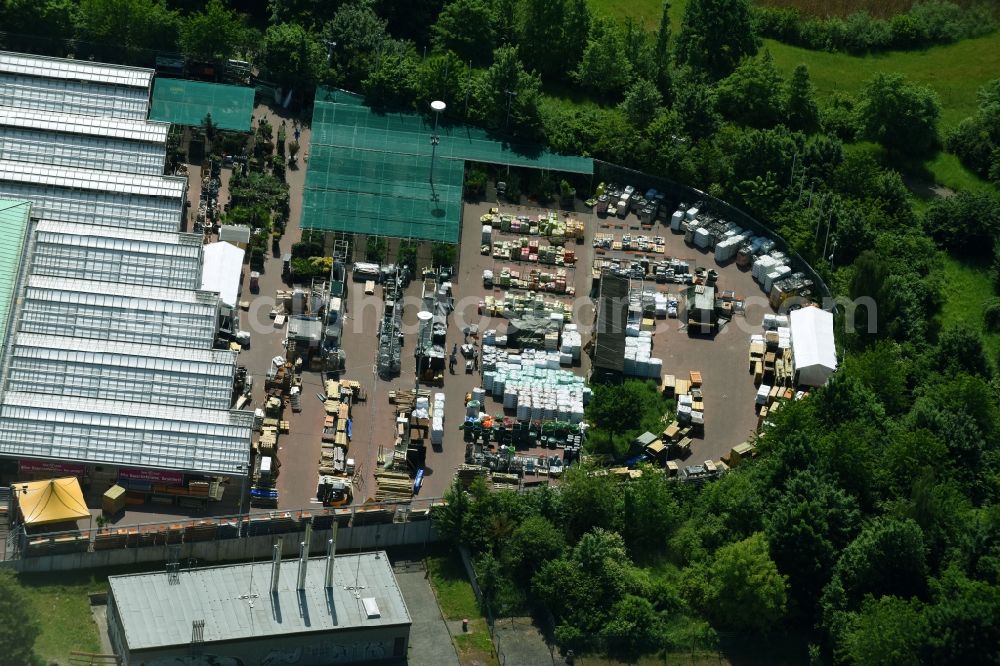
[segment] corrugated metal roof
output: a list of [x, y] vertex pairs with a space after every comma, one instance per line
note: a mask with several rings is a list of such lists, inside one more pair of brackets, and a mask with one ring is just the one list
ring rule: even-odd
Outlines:
[[98, 137], [162, 144], [166, 142], [169, 127], [169, 123], [88, 116], [0, 106], [0, 126], [21, 128]]
[[25, 76], [60, 79], [141, 88], [149, 88], [153, 77], [154, 70], [110, 64], [0, 51], [0, 71]]
[[[281, 565], [277, 596], [270, 593], [271, 561], [184, 570], [179, 572], [176, 584], [171, 584], [165, 572], [110, 576], [108, 581], [130, 651], [191, 644], [193, 622], [204, 620], [203, 641], [206, 646], [219, 641], [238, 640], [411, 624], [411, 618], [388, 559], [384, 552], [343, 555], [336, 557], [332, 589], [324, 588], [326, 558], [311, 558], [308, 562], [305, 588], [301, 595], [296, 589], [298, 560], [284, 560]], [[363, 606], [363, 598], [374, 598], [380, 610], [380, 617], [370, 619]]]

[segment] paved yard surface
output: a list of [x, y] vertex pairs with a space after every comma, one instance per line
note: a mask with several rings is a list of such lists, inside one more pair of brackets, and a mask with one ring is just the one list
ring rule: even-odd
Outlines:
[[409, 571], [401, 573], [397, 572], [397, 579], [413, 623], [411, 628], [408, 661], [408, 666], [459, 666], [460, 662], [454, 649], [449, 632], [424, 571]]

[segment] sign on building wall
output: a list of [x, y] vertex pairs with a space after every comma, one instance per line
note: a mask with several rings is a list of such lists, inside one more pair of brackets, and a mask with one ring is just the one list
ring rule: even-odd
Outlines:
[[183, 485], [184, 477], [183, 473], [177, 472], [150, 469], [128, 468], [121, 468], [119, 471], [119, 478], [129, 481], [143, 482], [170, 485]]
[[85, 470], [85, 466], [81, 464], [62, 463], [57, 461], [52, 461], [25, 459], [19, 460], [19, 471], [23, 474], [51, 474], [61, 476], [83, 476]]

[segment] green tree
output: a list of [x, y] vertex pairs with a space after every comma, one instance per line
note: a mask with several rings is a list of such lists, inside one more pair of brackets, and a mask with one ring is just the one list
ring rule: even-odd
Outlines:
[[589, 39], [573, 76], [580, 85], [595, 94], [614, 99], [618, 95], [614, 92], [619, 81], [630, 79], [633, 67], [626, 54], [624, 38], [617, 26], [606, 20], [597, 20], [592, 27]]
[[758, 533], [745, 540], [724, 546], [717, 551], [707, 571], [704, 611], [717, 627], [741, 631], [767, 632], [775, 628], [785, 615], [786, 597], [786, 582], [769, 556], [767, 543], [762, 533]]
[[788, 85], [786, 104], [786, 119], [790, 128], [806, 132], [813, 132], [819, 127], [819, 112], [815, 97], [815, 90], [810, 78], [808, 68], [805, 64], [799, 64], [794, 70]]
[[[914, 521], [880, 517], [864, 528], [857, 538], [844, 549], [834, 569], [831, 584], [836, 589], [842, 590], [842, 599], [846, 609], [857, 608], [868, 593], [876, 598], [891, 595], [903, 598], [920, 597], [926, 592], [927, 576], [923, 535], [918, 525]], [[838, 593], [825, 595], [833, 600]]]
[[361, 84], [367, 103], [376, 108], [400, 108], [412, 105], [419, 85], [418, 60], [410, 45], [402, 43], [395, 43], [395, 48], [376, 57], [369, 70], [367, 76]]
[[937, 126], [940, 114], [940, 109], [936, 94], [928, 87], [912, 84], [901, 74], [879, 72], [864, 85], [859, 96], [857, 111], [858, 124], [862, 135], [866, 138], [881, 144], [891, 151], [912, 156], [925, 154], [937, 144]]
[[566, 549], [566, 541], [561, 531], [549, 520], [541, 516], [530, 516], [517, 526], [505, 547], [505, 553], [510, 564], [519, 572], [530, 578], [544, 562], [557, 559], [562, 556]]
[[317, 40], [299, 25], [287, 23], [268, 27], [263, 42], [262, 64], [271, 78], [280, 85], [299, 90], [309, 90], [317, 84], [325, 68], [326, 53]]
[[0, 644], [3, 648], [3, 662], [12, 666], [33, 666], [38, 663], [34, 653], [35, 642], [41, 630], [32, 609], [32, 601], [24, 589], [19, 585], [13, 571], [0, 569], [0, 617], [4, 618], [0, 626]]
[[78, 2], [74, 0], [5, 0], [0, 6], [0, 16], [4, 22], [5, 30], [12, 33], [44, 35], [52, 40], [64, 40], [72, 37], [76, 28]]
[[722, 79], [730, 74], [744, 57], [756, 55], [759, 43], [753, 28], [750, 0], [692, 0], [687, 4], [676, 46], [676, 58], [680, 64], [687, 65], [714, 80]]
[[540, 110], [541, 83], [538, 77], [526, 71], [518, 56], [517, 48], [512, 47], [501, 47], [495, 51], [493, 64], [473, 83], [472, 95], [476, 103], [470, 114], [474, 120], [482, 122], [491, 128], [506, 131], [531, 138], [538, 138], [542, 128]]
[[717, 107], [723, 115], [739, 123], [764, 129], [779, 124], [785, 113], [784, 100], [782, 94], [784, 82], [774, 63], [769, 51], [765, 51], [761, 56], [744, 60], [733, 73], [719, 83], [717, 91]]
[[590, 30], [593, 20], [587, 0], [566, 0], [565, 13], [563, 24], [563, 36], [561, 44], [564, 70], [563, 78], [567, 78], [581, 60], [586, 44], [586, 36], [590, 34]]
[[267, 21], [269, 25], [276, 25], [284, 23], [296, 23], [311, 31], [316, 31], [327, 21], [331, 19], [338, 8], [343, 4], [343, 0], [268, 0], [267, 4], [269, 16]]
[[566, 18], [566, 0], [533, 0], [519, 3], [516, 16], [519, 53], [529, 71], [535, 71], [544, 78], [555, 80], [567, 71], [563, 45], [564, 41], [564, 22]]
[[492, 6], [485, 0], [452, 0], [445, 5], [436, 22], [431, 28], [432, 41], [436, 49], [454, 51], [464, 62], [472, 61], [474, 65], [481, 65], [488, 62], [495, 46], [495, 36], [492, 21]]
[[954, 196], [936, 199], [927, 210], [924, 219], [924, 228], [940, 246], [954, 253], [968, 257], [985, 260], [992, 255], [994, 242], [1000, 235], [1000, 197], [986, 193], [961, 192]]
[[662, 474], [656, 473], [651, 470], [622, 487], [623, 499], [623, 514], [629, 518], [623, 521], [622, 535], [631, 553], [637, 558], [644, 556], [657, 556], [661, 554], [668, 538], [681, 523], [683, 518], [683, 511], [672, 491], [674, 487]]
[[378, 55], [386, 50], [387, 45], [391, 40], [387, 30], [387, 21], [376, 13], [373, 0], [351, 0], [337, 10], [332, 20], [325, 24], [322, 33], [322, 37], [329, 50], [324, 49], [324, 57], [329, 57], [329, 64], [336, 72], [341, 83], [348, 86], [357, 86], [366, 78], [370, 64]]
[[656, 85], [649, 80], [640, 78], [633, 83], [626, 94], [624, 101], [620, 104], [621, 109], [631, 123], [639, 129], [645, 129], [656, 115], [662, 103], [662, 97]]
[[170, 50], [177, 42], [179, 19], [177, 13], [169, 10], [162, 0], [81, 0], [77, 16], [78, 26], [85, 38], [124, 50], [126, 57], [135, 58], [139, 51], [155, 45], [159, 48]]
[[654, 48], [654, 56], [657, 70], [656, 83], [662, 94], [669, 95], [671, 91], [670, 53], [669, 49], [671, 34], [670, 3], [664, 0], [661, 10], [661, 15]]
[[928, 606], [926, 612], [930, 628], [931, 658], [924, 663], [936, 663], [980, 665], [996, 664], [1000, 659], [1000, 624], [995, 620], [1000, 614], [1000, 586], [983, 581], [971, 580], [954, 569], [950, 569], [938, 580], [932, 582], [935, 603]]
[[797, 613], [807, 621], [815, 619], [818, 598], [830, 575], [839, 553], [855, 534], [860, 518], [856, 500], [828, 480], [810, 471], [805, 471], [790, 479], [785, 491], [769, 513], [766, 523], [766, 533], [770, 547], [770, 552], [780, 572], [787, 576], [789, 593], [795, 603]]
[[656, 650], [662, 646], [664, 641], [664, 629], [662, 619], [648, 599], [632, 595], [626, 595], [614, 605], [600, 634], [604, 641], [609, 654], [619, 655], [628, 658]]
[[186, 57], [197, 60], [225, 60], [235, 54], [242, 40], [245, 30], [241, 17], [226, 8], [220, 0], [210, 0], [200, 12], [194, 13], [184, 18], [180, 26], [180, 47]]
[[921, 602], [914, 600], [905, 600], [895, 597], [887, 596], [879, 599], [867, 598], [859, 612], [850, 616], [846, 630], [840, 640], [840, 651], [851, 663], [875, 666], [918, 666], [925, 663], [925, 650], [929, 637], [933, 635]]
[[613, 480], [606, 476], [597, 476], [583, 466], [574, 466], [567, 471], [561, 484], [562, 506], [562, 522], [569, 538], [575, 540], [595, 528], [601, 528], [607, 530], [619, 530], [623, 523], [623, 499]]

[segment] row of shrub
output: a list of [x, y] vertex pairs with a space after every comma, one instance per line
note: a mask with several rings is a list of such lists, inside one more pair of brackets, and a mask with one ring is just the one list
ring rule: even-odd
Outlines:
[[845, 18], [835, 17], [819, 18], [792, 8], [777, 8], [759, 7], [755, 9], [754, 18], [758, 35], [801, 47], [817, 50], [838, 51], [856, 54], [890, 50], [905, 50], [955, 42], [962, 39], [988, 34], [998, 26], [998, 12], [995, 3], [977, 2], [965, 8], [947, 0], [927, 0], [914, 6], [909, 12], [886, 19], [875, 18], [865, 12], [856, 12]]

